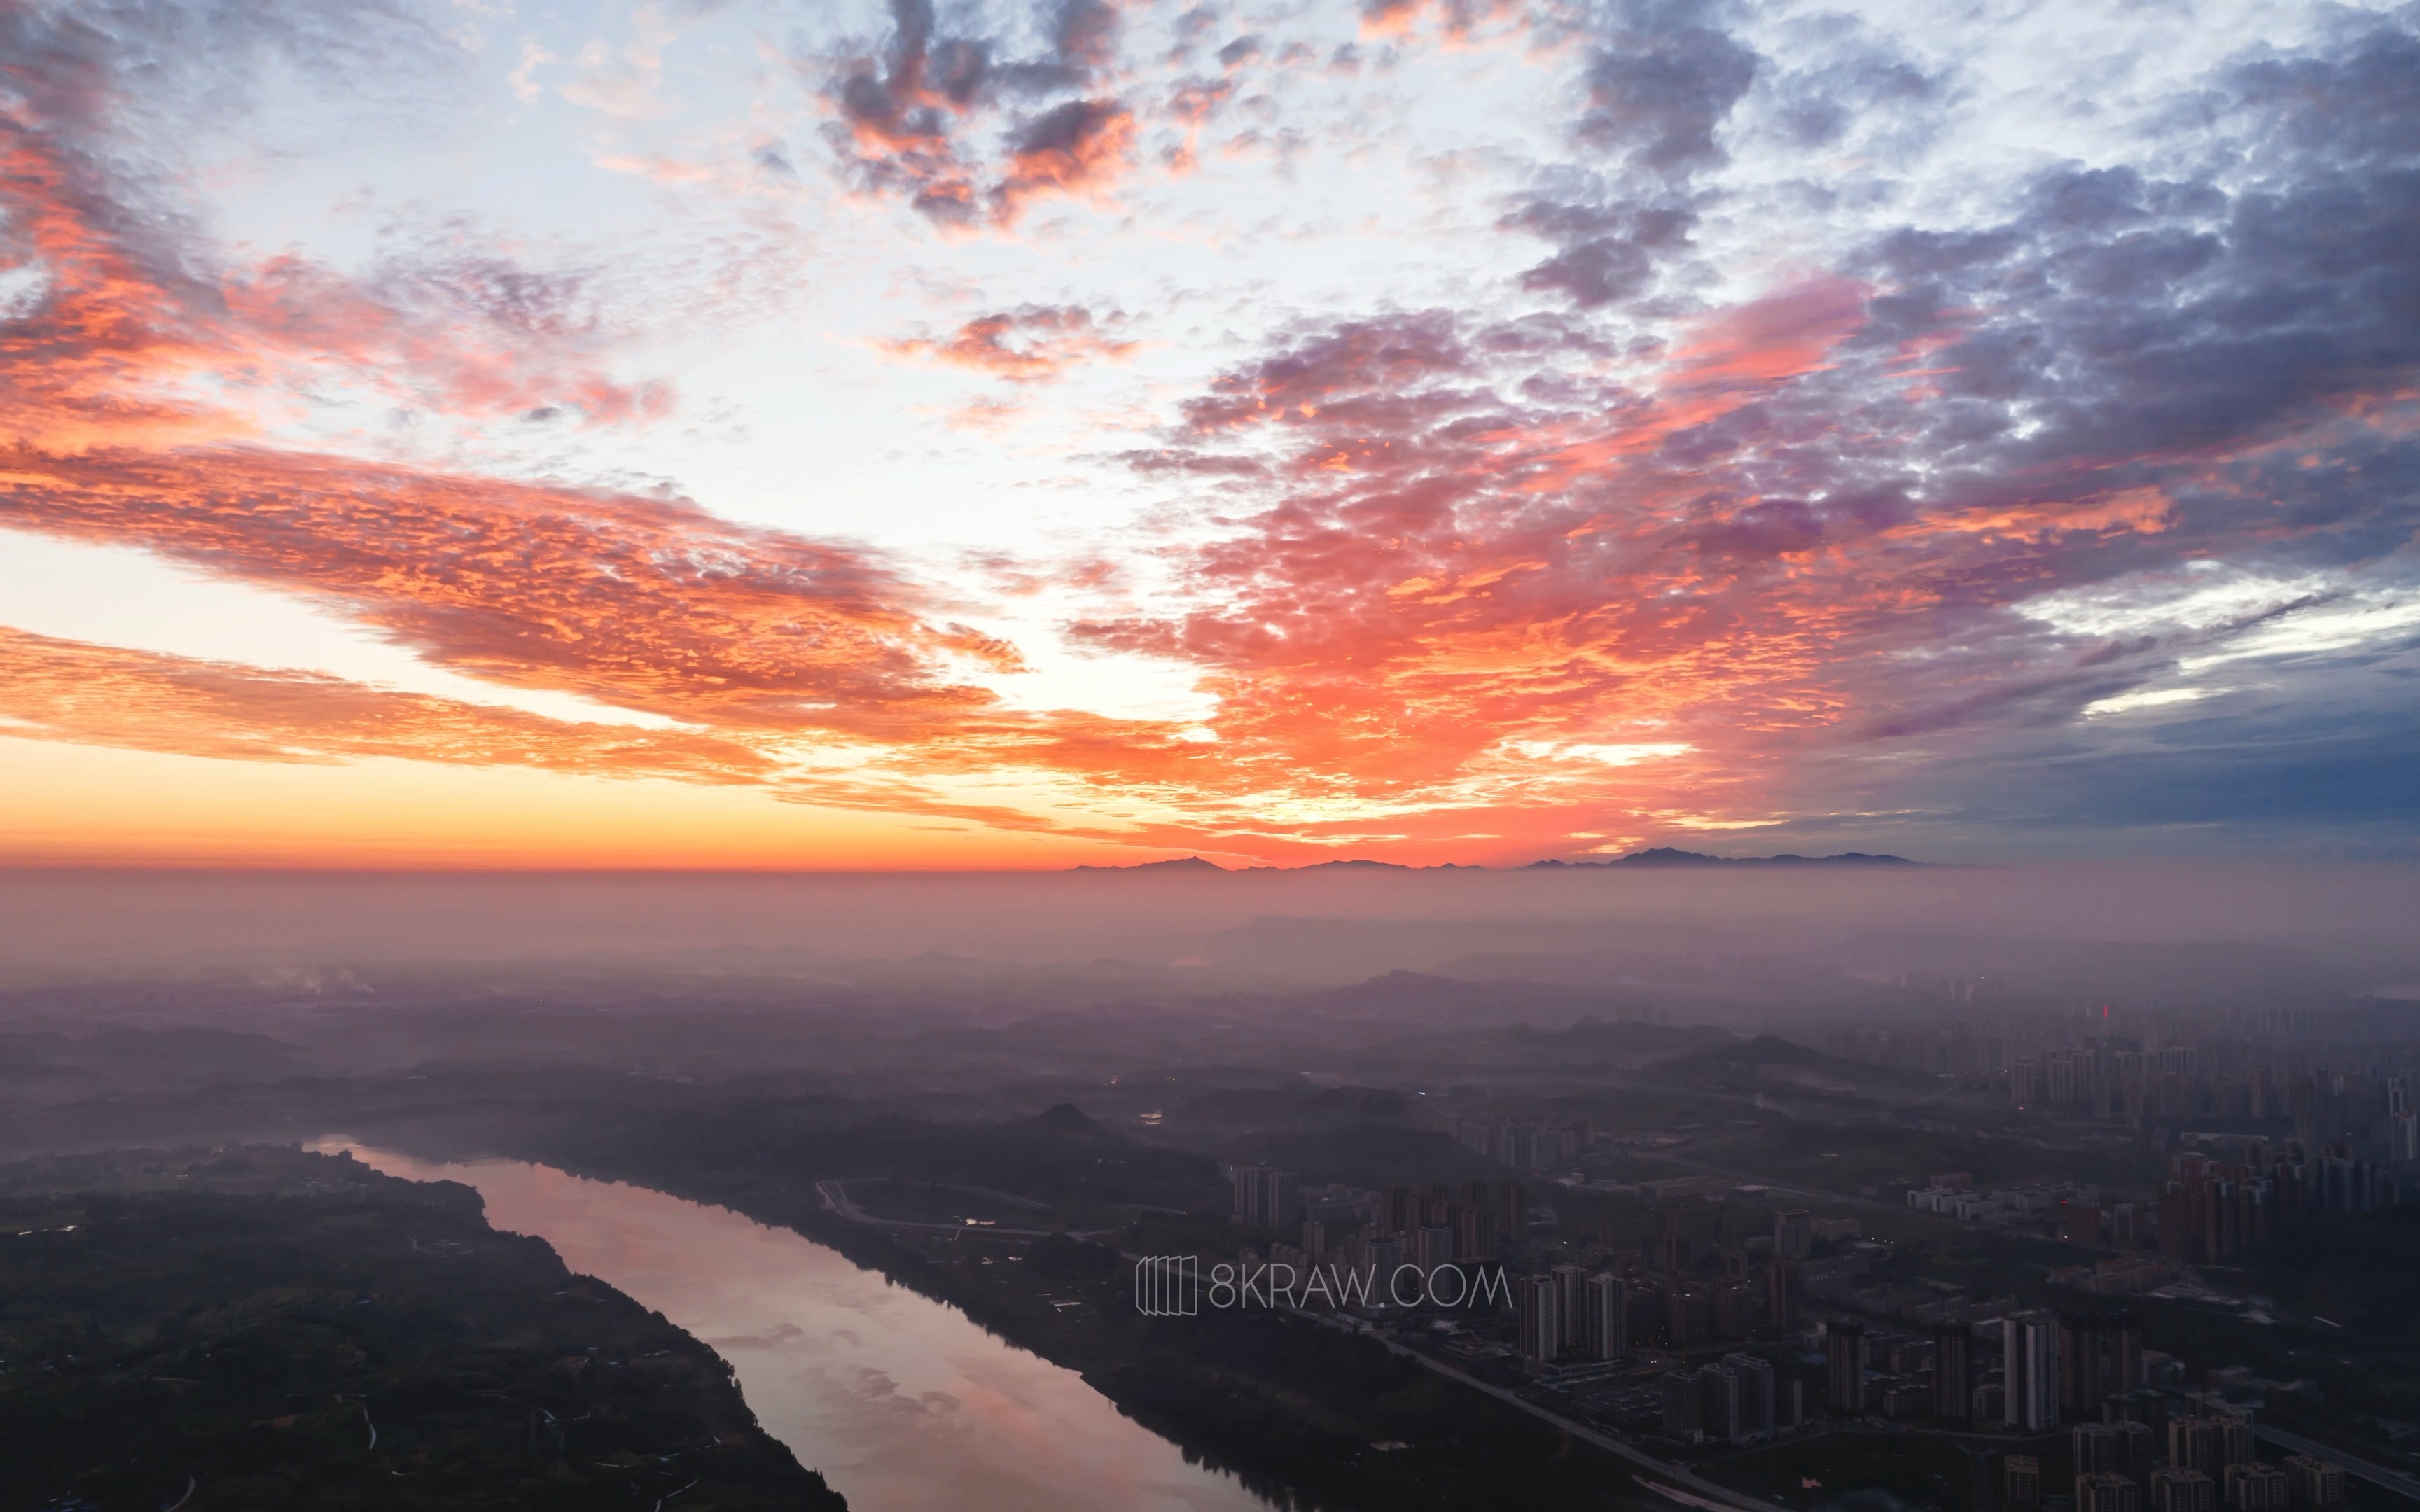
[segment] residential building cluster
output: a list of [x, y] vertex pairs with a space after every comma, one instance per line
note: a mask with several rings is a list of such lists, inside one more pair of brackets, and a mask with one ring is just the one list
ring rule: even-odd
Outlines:
[[1586, 1119], [1535, 1120], [1510, 1119], [1457, 1120], [1453, 1132], [1458, 1144], [1516, 1170], [1543, 1172], [1568, 1167], [1589, 1147], [1591, 1133]]
[[2198, 1122], [2267, 1124], [2312, 1148], [2345, 1144], [2353, 1157], [2386, 1165], [2420, 1164], [2420, 1067], [2412, 1063], [2409, 1039], [2396, 1026], [2290, 1010], [2185, 1015], [2136, 1011], [2109, 1016], [2099, 1014], [1977, 1016], [1962, 1023], [1839, 1026], [1821, 1034], [1822, 1049], [1839, 1059], [1999, 1084], [2014, 1107], [2060, 1117], [2186, 1127]]

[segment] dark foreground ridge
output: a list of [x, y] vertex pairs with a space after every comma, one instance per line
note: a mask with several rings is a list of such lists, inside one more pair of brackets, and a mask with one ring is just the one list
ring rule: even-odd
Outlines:
[[0, 1506], [240, 1508], [568, 1508], [656, 1506], [677, 1492], [679, 1508], [845, 1512], [845, 1502], [758, 1427], [721, 1361], [710, 1349], [600, 1281], [570, 1273], [544, 1241], [494, 1231], [468, 1187], [388, 1179], [347, 1158], [257, 1147], [229, 1151], [132, 1151], [0, 1165]]

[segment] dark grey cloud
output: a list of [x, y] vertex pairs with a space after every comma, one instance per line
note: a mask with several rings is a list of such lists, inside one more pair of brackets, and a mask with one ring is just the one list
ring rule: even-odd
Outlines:
[[[1895, 292], [1874, 301], [1860, 344], [1875, 355], [1933, 333], [1949, 337], [1921, 359], [1940, 399], [1916, 406], [1870, 397], [1881, 372], [1855, 366], [1776, 399], [1783, 423], [1827, 409], [1883, 423], [1880, 446], [1778, 446], [1749, 437], [1713, 449], [1764, 479], [1812, 491], [1881, 479], [1920, 462], [1939, 504], [1976, 507], [2147, 485], [2170, 501], [2165, 528], [2042, 544], [2028, 559], [1932, 583], [1947, 624], [2055, 587], [2111, 583], [2198, 560], [2286, 580], [2315, 572], [2363, 583], [2368, 593], [2420, 596], [2420, 441], [2377, 407], [2405, 405], [2420, 365], [2420, 38], [2387, 23], [2305, 56], [2263, 58], [2224, 70], [2200, 93], [2201, 111], [2243, 146], [2227, 178], [2167, 178], [2127, 166], [2045, 173], [2001, 224], [1947, 235], [1905, 229], [1878, 240], [1861, 270]], [[1893, 739], [2040, 725], [2061, 732], [2053, 744], [1992, 748], [1987, 762], [1946, 766], [1928, 779], [1937, 799], [1990, 821], [2119, 825], [2387, 823], [2420, 831], [2411, 640], [2265, 655], [2271, 689], [2079, 723], [2087, 703], [2175, 676], [2180, 658], [2345, 607], [2321, 600], [2283, 603], [2241, 623], [2108, 641], [2068, 671], [2004, 678], [1981, 692], [1911, 678], [1867, 735]], [[2046, 627], [2011, 651], [2039, 666], [2055, 634]]]
[[1177, 17], [1171, 29], [1179, 47], [1188, 47], [1200, 41], [1217, 28], [1221, 14], [1216, 7], [1204, 5], [1189, 8]]
[[1642, 2], [1621, 8], [1598, 28], [1583, 73], [1584, 105], [1572, 129], [1583, 160], [1543, 177], [1536, 196], [1503, 218], [1505, 226], [1550, 239], [1559, 250], [1521, 275], [1524, 289], [1559, 296], [1586, 310], [1634, 300], [1651, 291], [1662, 265], [1683, 251], [1698, 212], [1690, 192], [1695, 176], [1726, 161], [1715, 134], [1751, 86], [1762, 62], [1755, 52], [1710, 22], [1708, 7]]
[[[0, 6], [0, 69], [12, 91], [30, 101], [52, 131], [85, 134], [178, 124], [188, 133], [222, 126], [252, 109], [264, 76], [261, 62], [274, 57], [301, 80], [331, 90], [331, 100], [360, 112], [402, 107], [424, 118], [442, 110], [462, 74], [463, 48], [418, 6], [389, 0], [126, 0], [114, 4]], [[109, 88], [112, 81], [140, 75], [145, 87], [131, 94]]]
[[1115, 62], [1122, 26], [1118, 9], [1104, 0], [1061, 0], [966, 16], [963, 31], [946, 29], [930, 0], [892, 0], [892, 30], [883, 39], [828, 50], [801, 44], [797, 67], [836, 112], [824, 134], [845, 174], [869, 190], [899, 194], [927, 217], [941, 224], [965, 224], [1012, 211], [1022, 192], [1019, 167], [1003, 160], [1031, 152], [1035, 134], [1076, 133], [1045, 152], [1080, 147], [1081, 128], [1118, 112], [1117, 102], [1091, 97], [1092, 85]]
[[1603, 206], [1542, 197], [1531, 201], [1504, 219], [1505, 226], [1528, 231], [1562, 244], [1558, 255], [1524, 271], [1520, 285], [1530, 291], [1560, 293], [1583, 310], [1633, 299], [1650, 288], [1661, 260], [1686, 249], [1697, 212], [1681, 207]]
[[19, 102], [0, 119], [39, 131], [47, 155], [144, 271], [197, 297], [203, 292], [179, 265], [180, 248], [191, 233], [189, 153], [253, 116], [271, 73], [316, 96], [337, 131], [391, 131], [405, 125], [422, 134], [462, 129], [469, 61], [463, 48], [414, 6], [396, 0], [128, 0], [115, 4], [0, 4], [0, 95]]
[[1246, 35], [1230, 41], [1219, 49], [1217, 55], [1221, 65], [1229, 67], [1238, 66], [1258, 55], [1262, 50], [1261, 39], [1256, 35]]
[[2180, 849], [2235, 841], [2247, 833], [2294, 834], [2300, 845], [2409, 855], [2420, 839], [2420, 765], [2410, 759], [2420, 730], [2420, 660], [2407, 645], [2389, 666], [2367, 669], [2315, 668], [2290, 691], [2235, 690], [2187, 705], [2185, 713], [2153, 720], [2141, 714], [2044, 723], [2035, 734], [1943, 746], [1942, 759], [1908, 767], [1875, 802], [1935, 812], [1983, 830], [2103, 830], [2114, 842], [2141, 849], [2146, 830], [2187, 829], [2170, 840]]
[[1714, 137], [1753, 82], [1760, 63], [1759, 55], [1724, 31], [1699, 20], [1694, 8], [1641, 7], [1591, 54], [1585, 75], [1589, 104], [1576, 128], [1579, 138], [1648, 172], [1669, 177], [1721, 164], [1725, 158]]
[[1768, 109], [1785, 139], [1801, 148], [1826, 147], [1839, 142], [1856, 126], [1941, 100], [1946, 90], [1942, 80], [1885, 48], [1869, 44], [1848, 47], [1843, 55], [1811, 67], [1770, 69]]
[[[2007, 471], [2086, 456], [2174, 454], [2248, 437], [2341, 395], [2382, 392], [2420, 362], [2420, 111], [2390, 89], [2375, 101], [2410, 118], [2379, 120], [2339, 146], [2305, 119], [2336, 113], [2333, 89], [2269, 90], [2278, 64], [2238, 72], [2239, 106], [2262, 144], [2247, 186], [2230, 193], [2209, 182], [2158, 178], [2132, 167], [2060, 170], [2042, 176], [2004, 224], [1948, 235], [1908, 230], [1883, 238], [1857, 269], [1898, 291], [1877, 306], [1867, 342], [1878, 346], [1948, 328], [1963, 332], [1930, 361], [1951, 402], [1934, 409], [1939, 425], [1915, 437], [1938, 465]], [[2362, 39], [2337, 66], [2356, 83], [2413, 57], [2414, 39], [2389, 29]]]

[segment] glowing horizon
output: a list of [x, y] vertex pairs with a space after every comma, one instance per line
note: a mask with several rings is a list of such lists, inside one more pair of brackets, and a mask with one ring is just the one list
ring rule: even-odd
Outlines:
[[223, 9], [199, 1], [129, 12], [63, 3], [0, 9], [0, 864], [1040, 870], [1198, 854], [1229, 867], [1352, 858], [1497, 865], [1669, 845], [1730, 854], [1885, 850], [1927, 859], [2180, 854], [2412, 856], [2420, 657], [2419, 35], [2408, 9], [2204, 3], [2112, 18], [2083, 5], [1948, 17], [1929, 7], [1367, 0], [1357, 8], [1139, 4], [608, 5], [527, 15], [504, 2]]

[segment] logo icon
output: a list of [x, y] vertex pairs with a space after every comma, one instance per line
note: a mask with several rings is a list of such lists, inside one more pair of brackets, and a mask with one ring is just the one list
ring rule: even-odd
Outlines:
[[1197, 1256], [1143, 1257], [1136, 1262], [1135, 1289], [1137, 1309], [1144, 1315], [1154, 1317], [1190, 1317], [1199, 1314], [1201, 1288]]

